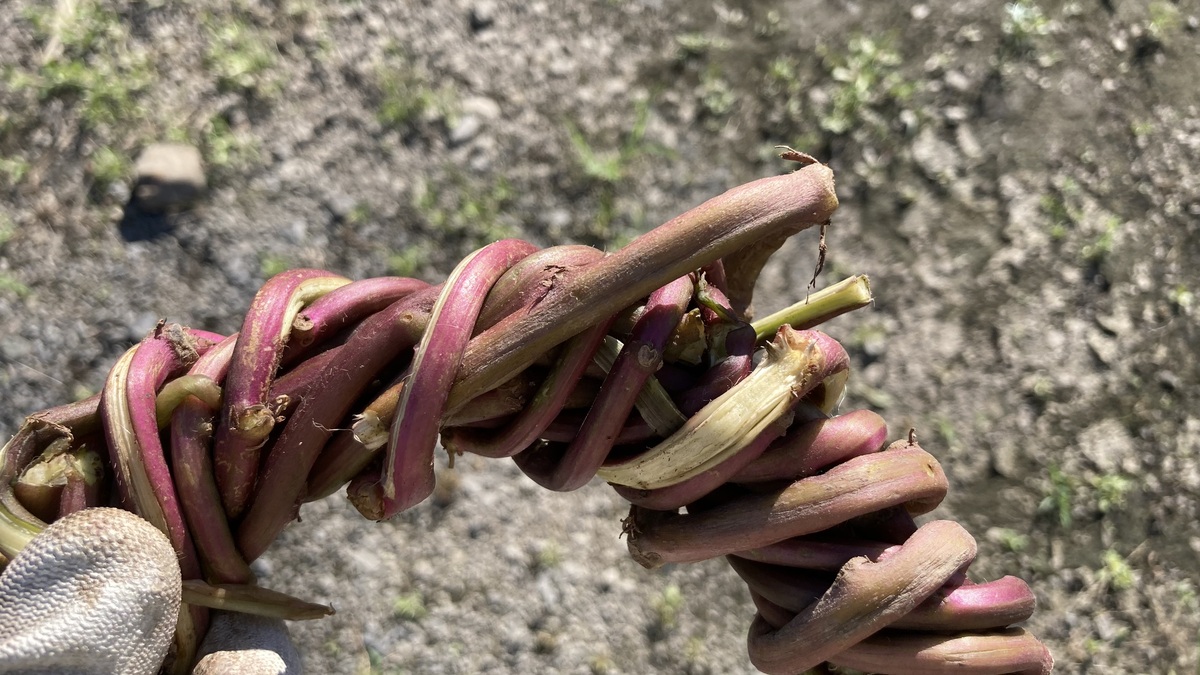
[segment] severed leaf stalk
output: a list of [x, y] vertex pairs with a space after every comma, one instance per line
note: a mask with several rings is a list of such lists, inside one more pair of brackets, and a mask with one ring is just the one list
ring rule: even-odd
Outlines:
[[597, 475], [609, 482], [644, 489], [657, 489], [680, 483], [725, 461], [744, 448], [791, 409], [799, 393], [811, 389], [814, 384], [847, 367], [845, 354], [831, 338], [815, 332], [800, 332], [784, 326], [775, 342], [768, 344], [766, 358], [747, 378], [703, 408], [672, 436], [648, 451], [622, 463], [601, 468]]
[[13, 494], [12, 485], [23, 470], [34, 458], [54, 443], [64, 441], [71, 444], [77, 438], [84, 438], [98, 431], [100, 424], [98, 412], [100, 395], [97, 394], [84, 400], [35, 413], [26, 418], [17, 432], [0, 451], [0, 504], [17, 519], [30, 523], [40, 528], [46, 525], [30, 513]]
[[302, 600], [280, 592], [249, 584], [211, 584], [198, 580], [184, 580], [182, 590], [182, 598], [184, 603], [220, 610], [237, 612], [292, 621], [319, 619], [336, 613], [332, 607]]
[[811, 294], [803, 301], [792, 305], [763, 318], [753, 322], [758, 341], [761, 342], [773, 337], [781, 326], [788, 325], [798, 329], [811, 328], [842, 314], [867, 306], [873, 301], [869, 279], [864, 275], [856, 275]]

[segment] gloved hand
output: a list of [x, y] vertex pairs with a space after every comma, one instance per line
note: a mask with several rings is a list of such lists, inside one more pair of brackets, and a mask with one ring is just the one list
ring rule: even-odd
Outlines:
[[[172, 547], [161, 532], [137, 516], [121, 509], [97, 508], [83, 510], [54, 522], [26, 546], [0, 575], [0, 673], [37, 672], [92, 674], [152, 674], [158, 672], [170, 647], [181, 603], [180, 570]], [[194, 673], [299, 673], [301, 662], [282, 621], [226, 612], [214, 612], [209, 633], [202, 645]]]

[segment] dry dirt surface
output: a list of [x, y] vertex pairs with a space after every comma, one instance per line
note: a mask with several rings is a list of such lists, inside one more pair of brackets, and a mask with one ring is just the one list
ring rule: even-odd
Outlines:
[[[781, 142], [811, 152], [836, 169], [842, 206], [831, 227], [824, 285], [858, 272], [871, 276], [878, 302], [826, 326], [851, 352], [855, 371], [845, 409], [868, 406], [884, 415], [897, 439], [911, 426], [947, 469], [952, 495], [938, 514], [959, 518], [981, 542], [976, 577], [1019, 575], [1034, 585], [1041, 607], [1028, 626], [1051, 646], [1061, 673], [1196, 673], [1200, 627], [1197, 496], [1200, 491], [1200, 273], [1200, 9], [1194, 0], [875, 3], [819, 1], [547, 0], [331, 1], [0, 0], [0, 434], [10, 435], [24, 414], [96, 392], [115, 359], [163, 318], [229, 334], [264, 278], [290, 266], [322, 267], [356, 278], [394, 273], [440, 280], [463, 255], [496, 237], [516, 235], [543, 245], [580, 242], [609, 248], [738, 183], [788, 170], [771, 148]], [[311, 673], [751, 673], [743, 639], [754, 611], [742, 585], [722, 561], [647, 572], [630, 561], [618, 536], [625, 507], [602, 483], [570, 494], [547, 494], [506, 462], [468, 459], [443, 475], [436, 499], [381, 525], [364, 521], [338, 496], [311, 505], [255, 568], [268, 586], [336, 606], [336, 617], [292, 626]], [[130, 204], [133, 159], [150, 142], [189, 142], [203, 152], [209, 191], [191, 210], [154, 216]], [[811, 232], [786, 245], [763, 275], [756, 304], [766, 311], [802, 298], [816, 258]]]

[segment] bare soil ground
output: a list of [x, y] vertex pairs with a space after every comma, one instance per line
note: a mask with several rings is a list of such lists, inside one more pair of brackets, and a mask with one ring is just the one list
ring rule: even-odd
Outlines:
[[[439, 280], [468, 251], [501, 235], [612, 247], [733, 185], [787, 169], [772, 153], [777, 142], [806, 150], [835, 167], [842, 205], [831, 229], [826, 284], [856, 272], [871, 275], [877, 304], [826, 326], [853, 353], [855, 373], [846, 409], [868, 405], [887, 417], [897, 438], [911, 425], [947, 469], [953, 493], [939, 514], [960, 518], [981, 542], [976, 577], [1018, 574], [1035, 586], [1041, 607], [1028, 627], [1050, 644], [1062, 673], [1197, 673], [1200, 635], [1198, 496], [1200, 489], [1200, 334], [1195, 293], [1200, 289], [1200, 8], [1194, 0], [871, 3], [823, 1], [539, 0], [134, 2], [2, 0], [0, 7], [0, 325], [0, 435], [9, 435], [24, 414], [98, 391], [109, 365], [161, 317], [224, 333], [236, 331], [247, 302], [267, 275], [290, 266], [324, 267], [356, 278], [394, 273]], [[480, 460], [444, 473], [439, 498], [384, 524], [363, 522], [338, 496], [312, 505], [256, 567], [266, 585], [337, 606], [336, 617], [293, 627], [311, 672], [750, 673], [743, 637], [753, 611], [741, 584], [722, 562], [646, 572], [630, 561], [619, 538], [622, 503], [602, 484], [562, 496], [537, 489], [509, 463]], [[190, 141], [205, 154], [210, 191], [193, 210], [152, 217], [128, 207], [131, 163], [141, 147], [160, 140]], [[781, 250], [761, 280], [758, 307], [771, 310], [802, 297], [815, 261], [816, 239], [806, 233]]]

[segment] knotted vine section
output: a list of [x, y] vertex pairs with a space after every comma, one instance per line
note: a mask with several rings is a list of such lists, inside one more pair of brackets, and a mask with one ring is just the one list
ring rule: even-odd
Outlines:
[[836, 415], [849, 372], [848, 355], [834, 339], [813, 327], [872, 299], [865, 277], [847, 279], [757, 322], [747, 318], [753, 285], [768, 257], [789, 237], [811, 226], [825, 227], [837, 205], [831, 170], [794, 150], [784, 155], [803, 164], [798, 171], [737, 187], [608, 254], [580, 245], [539, 250], [524, 241], [502, 240], [471, 254], [439, 286], [402, 278], [351, 280], [320, 270], [289, 270], [269, 280], [253, 300], [239, 334], [224, 336], [165, 323], [119, 359], [98, 396], [30, 416], [0, 456], [0, 552], [9, 559], [47, 523], [84, 508], [114, 504], [135, 512], [167, 534], [180, 560], [187, 603], [175, 631], [174, 670], [186, 672], [205, 629], [209, 606], [297, 619], [324, 615], [326, 608], [258, 588], [248, 564], [266, 550], [305, 503], [343, 488], [363, 516], [382, 520], [421, 503], [433, 492], [435, 449], [513, 459], [525, 474], [548, 490], [573, 491], [599, 475], [633, 506], [622, 527], [632, 556], [646, 567], [724, 557], [747, 584], [757, 610], [749, 629], [750, 659], [766, 673], [798, 673], [826, 662], [874, 672], [1048, 672], [1052, 663], [1046, 647], [1016, 625], [1031, 616], [1035, 601], [1027, 584], [1013, 577], [977, 584], [966, 576], [976, 551], [973, 539], [953, 521], [915, 522], [944, 498], [948, 484], [937, 461], [910, 438], [889, 444], [883, 419], [868, 410]]

